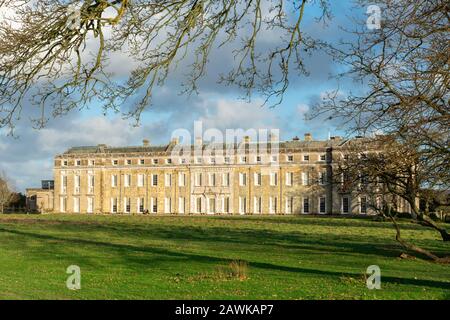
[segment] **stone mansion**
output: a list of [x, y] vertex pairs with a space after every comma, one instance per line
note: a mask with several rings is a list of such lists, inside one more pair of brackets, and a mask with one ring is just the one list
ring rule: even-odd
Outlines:
[[[38, 211], [45, 212], [94, 214], [99, 213], [124, 214], [232, 214], [236, 215], [253, 214], [369, 214], [370, 210], [365, 196], [345, 194], [331, 180], [335, 160], [342, 156], [342, 151], [350, 140], [334, 137], [324, 141], [315, 141], [309, 133], [302, 140], [297, 137], [290, 141], [276, 142], [271, 139], [267, 143], [269, 152], [262, 153], [259, 142], [251, 142], [248, 136], [241, 143], [231, 145], [221, 144], [208, 155], [189, 152], [187, 156], [174, 154], [179, 145], [176, 139], [163, 146], [153, 146], [145, 139], [143, 145], [135, 147], [111, 147], [104, 145], [72, 148], [54, 158], [54, 188], [46, 190], [34, 189], [27, 190], [30, 201]], [[200, 142], [201, 151], [208, 145]], [[228, 152], [239, 148], [242, 152]]]

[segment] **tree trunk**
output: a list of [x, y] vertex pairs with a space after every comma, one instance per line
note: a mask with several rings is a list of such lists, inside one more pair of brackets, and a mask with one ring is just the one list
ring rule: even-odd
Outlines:
[[419, 247], [413, 244], [407, 242], [403, 239], [401, 238], [401, 234], [400, 229], [394, 217], [391, 215], [390, 208], [388, 208], [388, 216], [392, 222], [396, 230], [396, 239], [405, 249], [418, 253], [427, 257], [436, 262], [443, 263], [450, 263], [450, 257], [447, 257], [441, 258], [437, 256], [425, 249]]

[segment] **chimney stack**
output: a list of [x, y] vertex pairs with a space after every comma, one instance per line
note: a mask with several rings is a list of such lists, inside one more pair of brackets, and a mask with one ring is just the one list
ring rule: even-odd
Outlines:
[[304, 136], [304, 140], [307, 141], [312, 141], [313, 139], [311, 133], [305, 133]]
[[150, 141], [148, 139], [144, 139], [143, 142], [143, 147], [149, 147], [150, 145]]

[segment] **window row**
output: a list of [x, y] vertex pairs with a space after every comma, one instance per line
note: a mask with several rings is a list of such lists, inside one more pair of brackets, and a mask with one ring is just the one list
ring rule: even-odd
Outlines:
[[[212, 197], [196, 196], [194, 199], [194, 213], [206, 213], [210, 214], [219, 213], [232, 213], [229, 196]], [[136, 206], [136, 210], [139, 214], [147, 211], [153, 213], [158, 213], [158, 199], [154, 197], [150, 198], [150, 202], [147, 209], [144, 198], [140, 197], [133, 199], [125, 196], [122, 201], [123, 207], [121, 211], [118, 206], [119, 198], [113, 197], [110, 203], [110, 212], [115, 213], [122, 212], [127, 213], [131, 213], [131, 202], [135, 200]], [[73, 210], [67, 210], [67, 197], [60, 197], [60, 212], [72, 211], [76, 213], [80, 213], [80, 197], [73, 197]], [[253, 206], [251, 210], [252, 213], [263, 213], [263, 197], [254, 196], [253, 199]], [[284, 206], [280, 209], [285, 213], [290, 214], [295, 212], [293, 197], [285, 197]], [[350, 197], [344, 195], [341, 199], [341, 213], [347, 214], [352, 212]], [[250, 212], [248, 205], [247, 197], [239, 197], [238, 210], [238, 214], [246, 214]], [[301, 205], [302, 205], [301, 212], [305, 214], [312, 213], [312, 202], [313, 198], [303, 197]], [[278, 197], [268, 197], [268, 213], [273, 214], [278, 213]], [[323, 214], [327, 213], [327, 200], [325, 196], [322, 196], [317, 199], [317, 205], [318, 213]], [[368, 214], [368, 202], [367, 197], [360, 197], [358, 203], [360, 214]], [[174, 213], [174, 209], [172, 205], [172, 198], [164, 197], [164, 213]], [[178, 201], [177, 213], [186, 213], [186, 199], [179, 196]], [[87, 197], [86, 211], [89, 213], [94, 213], [94, 197]]]
[[[280, 156], [276, 155], [262, 156], [258, 155], [254, 156], [243, 155], [234, 157], [235, 156], [211, 157], [200, 156], [191, 158], [187, 157], [180, 157], [175, 159], [169, 158], [162, 159], [158, 158], [146, 159], [124, 159], [126, 160], [112, 159], [111, 162], [111, 166], [126, 165], [142, 165], [151, 164], [155, 165], [162, 164], [171, 165], [176, 163], [181, 165], [193, 163], [194, 164], [215, 164], [222, 163], [226, 164], [237, 163], [243, 164], [250, 163], [256, 164], [261, 163], [275, 163], [280, 160]], [[78, 159], [79, 160], [74, 160], [74, 166], [80, 166], [85, 165], [90, 166], [94, 166], [99, 163], [92, 159], [83, 161]], [[299, 160], [303, 162], [309, 162], [312, 156], [308, 154], [303, 154]], [[294, 162], [294, 155], [290, 154], [284, 156], [285, 162]], [[327, 161], [327, 154], [319, 154], [317, 157], [317, 161]], [[61, 166], [69, 166], [69, 161], [67, 160], [61, 160]]]

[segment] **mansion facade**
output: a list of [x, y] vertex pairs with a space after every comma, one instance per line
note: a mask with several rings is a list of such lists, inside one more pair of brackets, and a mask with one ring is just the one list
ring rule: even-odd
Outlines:
[[[104, 145], [88, 147], [74, 147], [54, 158], [54, 186], [51, 197], [53, 201], [50, 212], [96, 214], [100, 213], [121, 214], [231, 214], [235, 215], [262, 214], [371, 214], [367, 197], [344, 192], [333, 181], [332, 176], [336, 161], [341, 157], [348, 141], [335, 136], [325, 141], [314, 141], [310, 134], [306, 134], [304, 140], [297, 139], [281, 142], [271, 140], [263, 153], [259, 142], [253, 142], [247, 137], [238, 145], [221, 144], [208, 154], [191, 152], [180, 155], [174, 151], [180, 147], [176, 139], [164, 146], [152, 146], [146, 139], [140, 147], [111, 147]], [[200, 142], [200, 149], [205, 150], [208, 146]]]

